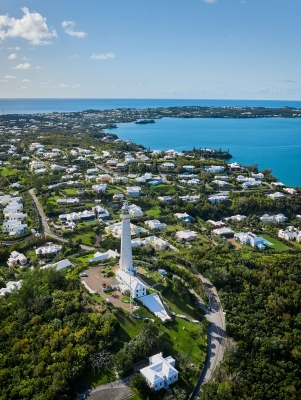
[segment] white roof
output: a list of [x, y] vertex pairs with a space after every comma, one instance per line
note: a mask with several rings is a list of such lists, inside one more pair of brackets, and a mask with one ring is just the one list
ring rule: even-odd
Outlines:
[[151, 365], [140, 370], [140, 373], [153, 385], [163, 380], [168, 380], [168, 378], [178, 374], [178, 371], [170, 364], [175, 361], [170, 357], [166, 358], [168, 359], [162, 358], [162, 352], [151, 357], [150, 358]]

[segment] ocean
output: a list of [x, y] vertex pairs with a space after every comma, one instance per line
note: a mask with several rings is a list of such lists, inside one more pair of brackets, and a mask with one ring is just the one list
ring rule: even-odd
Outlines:
[[[182, 150], [196, 147], [229, 150], [233, 156], [232, 160], [246, 165], [257, 164], [260, 169], [266, 168], [272, 169], [274, 174], [284, 183], [291, 186], [301, 186], [301, 120], [295, 119], [268, 118], [256, 119], [183, 119], [165, 118], [148, 125], [126, 124], [119, 124], [117, 129], [111, 130], [122, 139], [129, 139], [152, 149], [166, 150], [172, 148], [176, 150]], [[191, 105], [208, 106], [248, 106], [277, 108], [287, 106], [301, 109], [301, 101], [233, 100], [217, 100], [145, 99], [0, 99], [0, 110], [7, 114], [25, 114], [57, 112], [83, 111], [88, 109], [145, 108], [166, 107]]]

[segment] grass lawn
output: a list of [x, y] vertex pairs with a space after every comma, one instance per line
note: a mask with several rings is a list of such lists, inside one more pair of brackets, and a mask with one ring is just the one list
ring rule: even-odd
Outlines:
[[160, 215], [161, 209], [159, 206], [156, 206], [147, 211], [145, 211], [145, 214], [149, 217], [157, 218]]
[[175, 189], [173, 185], [160, 184], [156, 186], [150, 188], [155, 194], [159, 196], [164, 195], [171, 195], [175, 194]]
[[167, 232], [171, 232], [180, 231], [184, 230], [184, 229], [181, 225], [177, 224], [175, 225], [168, 225], [167, 228]]
[[0, 169], [1, 176], [5, 176], [4, 177], [18, 174], [19, 172], [19, 170], [15, 168], [8, 168], [4, 167]]
[[174, 320], [161, 325], [159, 329], [165, 333], [165, 338], [163, 341], [163, 350], [165, 355], [171, 355], [174, 359], [179, 352], [184, 355], [188, 355], [192, 363], [199, 364], [203, 364], [206, 358], [207, 344], [207, 333], [202, 335], [200, 325], [192, 323], [180, 318], [175, 318]]
[[272, 246], [268, 245], [265, 244], [266, 247], [269, 248], [279, 251], [284, 251], [289, 249], [289, 247], [284, 244], [276, 239], [273, 238], [266, 235], [262, 235], [263, 238], [268, 241], [274, 244]]
[[191, 295], [189, 293], [188, 295], [191, 300], [189, 301], [184, 300], [175, 293], [172, 291], [171, 287], [167, 287], [162, 294], [169, 306], [172, 311], [178, 314], [182, 314], [186, 315], [191, 318], [200, 320], [202, 319], [202, 315], [198, 310], [200, 309], [196, 307], [195, 308], [194, 301]]
[[[90, 246], [94, 246], [94, 241], [95, 233], [93, 232], [89, 232], [85, 233], [80, 233], [75, 236], [72, 236], [72, 240], [75, 241], [77, 239], [81, 239], [83, 244]], [[91, 236], [93, 236], [93, 238], [91, 241]]]
[[78, 194], [76, 189], [64, 189], [63, 192], [67, 195], [74, 195]]
[[[162, 276], [156, 271], [148, 273], [147, 273], [141, 276], [141, 277], [147, 284], [151, 286], [162, 279]], [[150, 275], [150, 277], [147, 276]]]
[[112, 352], [115, 353], [119, 351], [123, 346], [124, 343], [129, 341], [138, 335], [144, 323], [143, 320], [139, 320], [134, 318], [130, 316], [127, 312], [121, 310], [117, 312], [116, 317], [119, 321], [120, 325], [117, 330], [116, 338], [117, 340], [113, 347]]

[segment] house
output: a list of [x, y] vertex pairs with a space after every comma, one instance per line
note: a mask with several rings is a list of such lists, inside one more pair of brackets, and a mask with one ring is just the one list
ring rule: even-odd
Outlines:
[[134, 163], [138, 161], [139, 160], [135, 159], [132, 155], [125, 155], [125, 163], [128, 164]]
[[216, 204], [220, 202], [228, 200], [229, 196], [227, 195], [211, 195], [213, 196], [209, 196], [208, 199], [212, 204]]
[[51, 243], [53, 242], [47, 242], [46, 244], [36, 249], [35, 250], [36, 255], [42, 255], [40, 256], [50, 255], [54, 255], [58, 253], [61, 249], [63, 247], [58, 245]]
[[208, 173], [219, 173], [224, 172], [225, 169], [224, 166], [214, 165], [209, 166], [211, 167], [204, 167], [205, 171]]
[[242, 184], [242, 188], [245, 189], [249, 187], [256, 187], [261, 186], [261, 181], [257, 181], [253, 180], [255, 181], [247, 181]]
[[116, 167], [116, 166], [118, 163], [118, 159], [109, 159], [106, 163], [106, 164], [109, 168], [112, 167]]
[[108, 174], [102, 174], [98, 176], [97, 181], [102, 182], [110, 182], [111, 178], [112, 177]]
[[188, 179], [187, 184], [193, 186], [200, 185], [201, 183], [202, 182], [198, 179], [192, 179], [190, 180], [189, 181]]
[[175, 237], [176, 241], [179, 242], [186, 242], [195, 241], [197, 238], [197, 233], [193, 231], [187, 230], [183, 230], [185, 231], [180, 231], [176, 232]]
[[256, 179], [263, 179], [264, 177], [263, 173], [251, 173], [251, 176]]
[[271, 216], [267, 214], [264, 214], [261, 218], [260, 216], [260, 220], [265, 223], [270, 222], [280, 223], [284, 223], [287, 219], [283, 214], [273, 215]]
[[193, 166], [195, 165], [184, 165], [181, 167], [187, 171], [188, 172], [190, 172], [197, 167]]
[[113, 177], [112, 177], [110, 182], [113, 184], [119, 184], [128, 183], [128, 179], [127, 177], [119, 176], [115, 176]]
[[243, 168], [236, 162], [228, 164], [228, 169], [231, 171], [236, 171], [243, 170]]
[[68, 214], [63, 214], [59, 215], [59, 218], [62, 223], [78, 221], [79, 220], [95, 220], [96, 216], [94, 211], [83, 210], [85, 211], [79, 212], [75, 212]]
[[107, 188], [107, 184], [96, 184], [92, 186], [92, 191], [96, 193], [105, 192]]
[[144, 214], [140, 207], [134, 204], [133, 204], [129, 206], [129, 213], [132, 218], [142, 217]]
[[171, 204], [173, 201], [172, 197], [170, 196], [160, 196], [156, 198], [159, 198], [157, 199], [167, 204]]
[[110, 216], [110, 214], [107, 209], [104, 208], [98, 205], [97, 205], [93, 207], [92, 206], [92, 211], [97, 215], [98, 219], [108, 219]]
[[98, 168], [89, 168], [91, 169], [87, 169], [86, 173], [89, 175], [90, 174], [96, 174], [100, 171], [99, 170]]
[[284, 191], [287, 193], [291, 194], [295, 194], [296, 192], [296, 190], [292, 188], [283, 188], [283, 192]]
[[9, 267], [16, 266], [20, 266], [22, 267], [26, 265], [27, 263], [27, 259], [23, 253], [19, 253], [18, 251], [13, 251], [10, 255], [9, 259], [8, 259], [7, 263]]
[[93, 258], [89, 259], [89, 263], [101, 261], [106, 260], [111, 258], [115, 258], [120, 257], [120, 254], [115, 250], [116, 251], [110, 250], [109, 250], [104, 253], [98, 252], [95, 253]]
[[[105, 231], [109, 234], [111, 234], [116, 237], [119, 238], [121, 237], [122, 231], [122, 222], [118, 222], [118, 223], [113, 224], [105, 227]], [[131, 235], [131, 236], [148, 233], [149, 232], [145, 229], [139, 226], [137, 226], [131, 223], [130, 225]]]
[[145, 221], [145, 225], [147, 225], [150, 229], [155, 230], [159, 230], [159, 231], [168, 229], [167, 228], [167, 225], [164, 223], [162, 223], [158, 220], [147, 220], [149, 221]]
[[173, 170], [175, 168], [175, 164], [170, 162], [165, 162], [161, 164], [160, 168], [164, 170]]
[[214, 228], [220, 228], [225, 225], [225, 223], [221, 221], [216, 221], [218, 222], [211, 220], [207, 220], [206, 222], [212, 225], [213, 225]]
[[186, 195], [184, 196], [179, 196], [179, 200], [180, 199], [184, 201], [191, 202], [195, 202], [200, 199], [200, 195]]
[[174, 215], [179, 221], [183, 222], [187, 222], [192, 223], [194, 222], [194, 218], [189, 215], [185, 212], [186, 213], [175, 213]]
[[131, 296], [133, 299], [138, 298], [139, 298], [146, 295], [146, 287], [139, 278], [133, 276], [130, 272], [122, 270], [123, 269], [118, 269], [116, 273], [116, 277], [120, 284], [119, 287], [120, 291], [123, 293], [128, 290], [131, 292]]
[[124, 198], [124, 194], [120, 193], [119, 194], [115, 194], [114, 193], [113, 200], [117, 200], [122, 201]]
[[141, 188], [138, 186], [134, 186], [132, 187], [128, 187], [126, 188], [127, 194], [129, 197], [134, 198], [139, 198], [141, 193]]
[[20, 220], [9, 220], [3, 223], [2, 231], [3, 233], [7, 233], [11, 236], [18, 236], [22, 235], [26, 233], [28, 228], [27, 224], [22, 224]]
[[242, 215], [238, 215], [240, 214], [233, 216], [224, 218], [224, 219], [226, 222], [230, 220], [235, 220], [239, 222], [240, 222], [246, 218], [247, 218], [246, 216]]
[[221, 236], [222, 235], [229, 235], [233, 236], [234, 232], [231, 228], [227, 227], [221, 227], [223, 228], [213, 229], [213, 234]]
[[17, 290], [21, 288], [23, 280], [18, 280], [20, 281], [11, 281], [7, 282], [6, 287], [7, 288], [4, 288], [0, 289], [0, 297], [4, 297], [7, 293], [11, 293], [13, 290]]
[[276, 193], [269, 194], [268, 197], [274, 200], [277, 200], [285, 197], [285, 195], [283, 193], [279, 192], [274, 192]]
[[297, 236], [298, 236], [296, 231], [282, 230], [282, 229], [278, 231], [278, 237], [290, 241], [288, 240], [293, 240], [297, 238]]
[[228, 185], [228, 182], [227, 182], [223, 180], [218, 180], [216, 179], [211, 182], [211, 183], [220, 187], [224, 187]]
[[81, 201], [77, 198], [70, 198], [66, 199], [58, 199], [57, 202], [58, 205], [68, 205], [66, 206], [78, 205], [80, 202]]
[[145, 378], [148, 385], [156, 391], [164, 388], [166, 389], [170, 385], [178, 381], [178, 372], [175, 368], [175, 360], [170, 356], [166, 358], [163, 358], [162, 353], [159, 353], [149, 358], [149, 366], [144, 368], [140, 370], [141, 375]]
[[239, 232], [241, 233], [236, 233], [234, 234], [234, 238], [239, 241], [243, 244], [247, 245], [251, 245], [252, 247], [256, 247], [261, 250], [264, 250], [265, 248], [265, 244], [264, 246], [265, 240], [263, 237], [256, 237], [258, 236], [250, 232]]
[[60, 166], [56, 164], [51, 164], [50, 167], [51, 170], [55, 172], [55, 171], [59, 171], [63, 170], [63, 167]]
[[67, 258], [56, 263], [50, 264], [48, 264], [40, 268], [42, 269], [55, 268], [57, 272], [58, 271], [62, 269], [68, 268], [72, 266], [72, 264]]

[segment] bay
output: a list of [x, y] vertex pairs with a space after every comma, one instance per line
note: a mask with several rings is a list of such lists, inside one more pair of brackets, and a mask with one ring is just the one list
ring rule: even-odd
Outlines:
[[279, 108], [286, 106], [297, 108], [301, 108], [301, 101], [274, 100], [223, 100], [201, 99], [90, 99], [86, 98], [82, 99], [71, 98], [73, 99], [37, 98], [0, 98], [0, 113], [9, 114], [28, 114], [41, 113], [82, 111], [90, 109], [97, 109], [102, 110], [106, 109], [127, 108], [135, 108], [139, 109], [161, 107], [186, 106], [192, 105], [201, 106], [238, 106], [261, 107]]
[[132, 123], [124, 124], [118, 124], [118, 128], [109, 131], [115, 133], [121, 139], [133, 141], [153, 150], [157, 149], [164, 150], [172, 149], [180, 151], [195, 148], [205, 148], [229, 150], [233, 157], [230, 162], [236, 161], [244, 165], [258, 164], [260, 170], [266, 168], [273, 170], [274, 175], [278, 177], [284, 184], [292, 186], [301, 186], [301, 120], [295, 119], [269, 118], [247, 119], [208, 119], [197, 118], [193, 119], [163, 118], [152, 124], [141, 125]]

